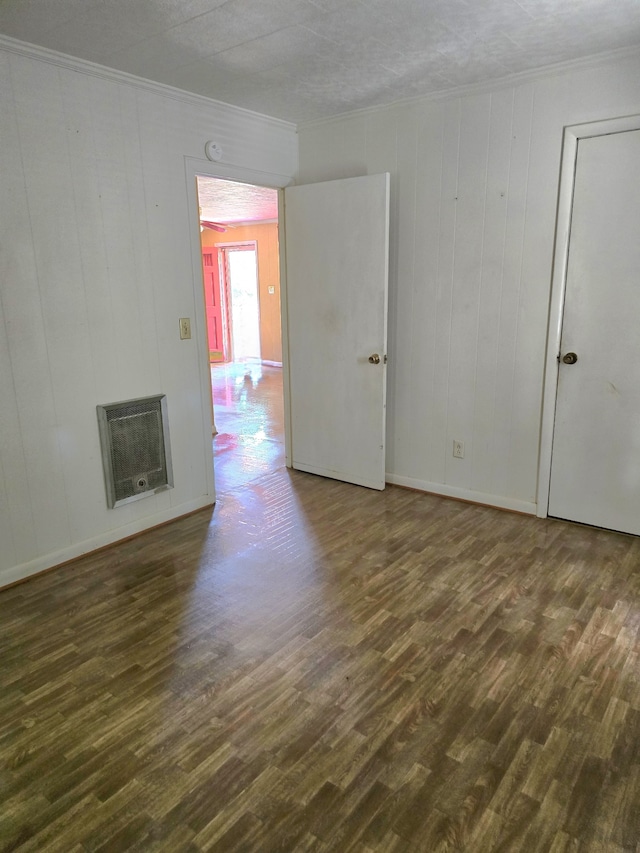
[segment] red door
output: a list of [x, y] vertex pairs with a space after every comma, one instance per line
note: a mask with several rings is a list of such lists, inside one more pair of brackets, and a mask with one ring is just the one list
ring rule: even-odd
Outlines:
[[203, 256], [203, 273], [209, 353], [210, 362], [222, 362], [226, 360], [226, 350], [224, 340], [224, 330], [219, 270], [219, 251], [216, 247], [208, 246], [202, 248]]

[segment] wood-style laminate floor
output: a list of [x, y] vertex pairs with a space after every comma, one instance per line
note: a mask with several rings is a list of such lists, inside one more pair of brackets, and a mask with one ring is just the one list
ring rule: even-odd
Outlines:
[[217, 506], [0, 593], [0, 850], [5, 851], [326, 851], [634, 851], [640, 839], [640, 539], [562, 523], [529, 518], [390, 487], [383, 494], [280, 468], [222, 496]]
[[281, 368], [253, 363], [231, 362], [211, 365], [211, 381], [217, 432], [213, 440], [216, 488], [219, 494], [223, 494], [285, 465], [283, 379]]

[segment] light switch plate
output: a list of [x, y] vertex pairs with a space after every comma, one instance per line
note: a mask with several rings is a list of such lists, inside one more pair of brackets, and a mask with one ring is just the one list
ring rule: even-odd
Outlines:
[[180, 318], [179, 322], [180, 330], [180, 339], [183, 340], [187, 339], [191, 339], [191, 329], [190, 318]]

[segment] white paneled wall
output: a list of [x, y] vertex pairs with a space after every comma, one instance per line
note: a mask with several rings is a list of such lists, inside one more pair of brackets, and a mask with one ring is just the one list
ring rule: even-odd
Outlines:
[[[564, 71], [442, 100], [421, 100], [300, 127], [300, 183], [388, 171], [392, 182], [387, 473], [392, 482], [530, 512], [535, 512], [543, 381], [556, 209], [563, 128], [568, 125], [640, 113], [640, 58], [627, 58]], [[452, 457], [453, 439], [465, 442], [465, 459]]]
[[[208, 348], [196, 333], [192, 341], [179, 341], [178, 319], [203, 313], [202, 295], [192, 263], [185, 157], [204, 159], [204, 143], [213, 137], [222, 144], [227, 166], [292, 177], [298, 164], [295, 129], [290, 125], [107, 73], [8, 41], [0, 43], [0, 359], [0, 585], [207, 504], [213, 500], [210, 409], [203, 364]], [[158, 393], [167, 394], [175, 489], [113, 510], [107, 510], [95, 405]]]

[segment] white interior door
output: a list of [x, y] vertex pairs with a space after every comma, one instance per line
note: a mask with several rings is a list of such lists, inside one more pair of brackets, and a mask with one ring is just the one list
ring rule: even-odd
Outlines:
[[382, 174], [286, 188], [285, 197], [286, 268], [292, 466], [297, 469], [377, 489], [385, 488], [386, 352], [388, 274], [389, 174]]
[[[554, 431], [548, 514], [553, 516], [640, 535], [640, 129], [579, 140], [577, 154]], [[576, 353], [576, 363], [564, 363], [570, 353]]]

